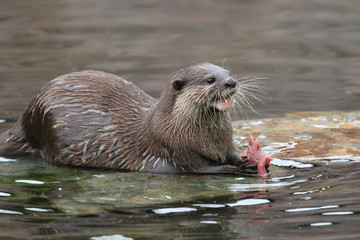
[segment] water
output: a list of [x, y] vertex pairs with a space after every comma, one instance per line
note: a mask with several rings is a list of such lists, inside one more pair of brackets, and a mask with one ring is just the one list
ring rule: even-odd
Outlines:
[[95, 69], [111, 72], [130, 80], [153, 96], [158, 97], [163, 86], [176, 70], [196, 62], [208, 61], [221, 65], [226, 58], [225, 64], [238, 76], [250, 76], [267, 77], [267, 95], [271, 101], [264, 105], [258, 103], [255, 107], [263, 117], [285, 112], [323, 110], [348, 110], [359, 109], [360, 97], [360, 51], [359, 47], [360, 35], [360, 19], [359, 15], [360, 3], [356, 0], [335, 1], [331, 0], [300, 1], [282, 0], [258, 1], [224, 1], [220, 3], [210, 0], [172, 2], [151, 0], [143, 1], [111, 1], [101, 2], [93, 0], [87, 1], [53, 1], [40, 0], [30, 1], [1, 1], [0, 30], [0, 69], [1, 73], [0, 90], [0, 111], [10, 118], [17, 118], [28, 102], [46, 82], [61, 74], [86, 69]]
[[[61, 74], [86, 69], [93, 69], [111, 72], [131, 81], [154, 97], [158, 97], [163, 86], [177, 69], [196, 62], [209, 61], [216, 64], [228, 66], [238, 76], [250, 76], [267, 77], [266, 83], [268, 102], [264, 105], [256, 103], [254, 107], [259, 114], [253, 114], [248, 118], [261, 118], [242, 126], [249, 126], [269, 153], [277, 148], [281, 150], [271, 167], [272, 175], [265, 180], [237, 175], [155, 175], [60, 167], [53, 166], [38, 158], [0, 159], [0, 238], [7, 239], [254, 239], [359, 239], [360, 235], [360, 198], [358, 148], [358, 122], [352, 121], [337, 122], [336, 118], [314, 119], [318, 122], [305, 130], [287, 114], [285, 119], [272, 119], [283, 124], [269, 127], [263, 117], [276, 117], [290, 112], [309, 111], [359, 111], [360, 101], [360, 4], [357, 0], [335, 1], [331, 0], [299, 1], [282, 0], [256, 1], [180, 1], [176, 2], [149, 0], [145, 1], [21, 1], [15, 1], [1, 1], [0, 24], [0, 132], [8, 129], [19, 116], [29, 101], [45, 83]], [[306, 158], [301, 158], [299, 149], [307, 149]], [[314, 154], [322, 158], [316, 158], [308, 153], [315, 149]], [[238, 139], [245, 136], [242, 131]]]
[[360, 185], [358, 179], [360, 172], [358, 162], [323, 162], [309, 168], [287, 168], [271, 166], [272, 176], [265, 180], [256, 178], [228, 175], [158, 175], [55, 167], [39, 159], [19, 159], [7, 162], [2, 158], [0, 186], [0, 206], [1, 235], [22, 238], [46, 239], [50, 236], [56, 239], [89, 239], [93, 237], [120, 235], [133, 239], [287, 239], [292, 238], [327, 239], [359, 239], [360, 207], [358, 200], [360, 196]]

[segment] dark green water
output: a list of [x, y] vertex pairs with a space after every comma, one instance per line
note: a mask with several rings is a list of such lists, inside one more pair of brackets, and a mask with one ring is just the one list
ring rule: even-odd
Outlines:
[[296, 168], [271, 166], [272, 173], [270, 178], [266, 179], [233, 175], [154, 175], [142, 173], [131, 173], [58, 167], [50, 165], [41, 159], [17, 159], [13, 161], [1, 157], [0, 200], [0, 234], [8, 239], [90, 239], [94, 237], [113, 236], [105, 239], [127, 239], [116, 235], [136, 239], [322, 239], [357, 239], [360, 226], [360, 204], [359, 163], [353, 162], [324, 161], [311, 166], [303, 164], [304, 168]]
[[[271, 101], [264, 105], [256, 103], [254, 107], [258, 113], [248, 117], [275, 116], [282, 113], [302, 111], [358, 111], [360, 107], [360, 2], [356, 0], [335, 1], [331, 0], [299, 1], [284, 0], [254, 1], [165, 1], [157, 0], [135, 1], [94, 1], [0, 0], [0, 133], [9, 128], [20, 115], [30, 100], [45, 83], [61, 74], [86, 69], [101, 70], [117, 74], [132, 82], [153, 96], [158, 97], [163, 86], [177, 69], [197, 62], [208, 61], [220, 65], [224, 63], [238, 76], [251, 76], [266, 77], [267, 96]], [[234, 175], [156, 175], [58, 167], [50, 165], [41, 159], [21, 158], [11, 160], [0, 158], [0, 239], [128, 239], [360, 239], [360, 163], [343, 158], [336, 161], [319, 161], [305, 168], [271, 166], [272, 174], [265, 180]]]

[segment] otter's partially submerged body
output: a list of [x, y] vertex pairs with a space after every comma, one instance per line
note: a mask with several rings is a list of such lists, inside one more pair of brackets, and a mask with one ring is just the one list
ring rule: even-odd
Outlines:
[[111, 74], [97, 71], [82, 71], [61, 76], [48, 83], [30, 103], [15, 126], [0, 136], [0, 155], [38, 155], [55, 164], [167, 173], [192, 172], [221, 172], [240, 158], [233, 142], [231, 120], [229, 110], [234, 103], [234, 97], [239, 91], [239, 84], [230, 75], [229, 71], [209, 63], [203, 63], [179, 70], [165, 87], [158, 101], [126, 80]]

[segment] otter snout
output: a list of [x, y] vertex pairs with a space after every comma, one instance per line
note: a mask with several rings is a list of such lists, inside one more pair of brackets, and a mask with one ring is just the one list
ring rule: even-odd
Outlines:
[[225, 85], [224, 83], [225, 88], [227, 88], [231, 89], [236, 88], [237, 84], [237, 82], [232, 78], [228, 78], [230, 79], [225, 80]]
[[226, 79], [221, 83], [222, 85], [222, 90], [220, 94], [221, 95], [217, 97], [215, 103], [215, 108], [220, 111], [224, 111], [229, 109], [233, 106], [234, 102], [234, 98], [233, 96], [237, 90], [237, 82], [232, 78], [230, 77]]

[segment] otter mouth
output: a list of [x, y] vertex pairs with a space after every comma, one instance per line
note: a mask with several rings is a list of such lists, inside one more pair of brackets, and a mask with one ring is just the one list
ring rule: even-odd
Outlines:
[[221, 97], [221, 98], [216, 100], [215, 103], [215, 108], [220, 111], [224, 111], [230, 109], [234, 104], [234, 98], [231, 96], [227, 96], [225, 97]]

